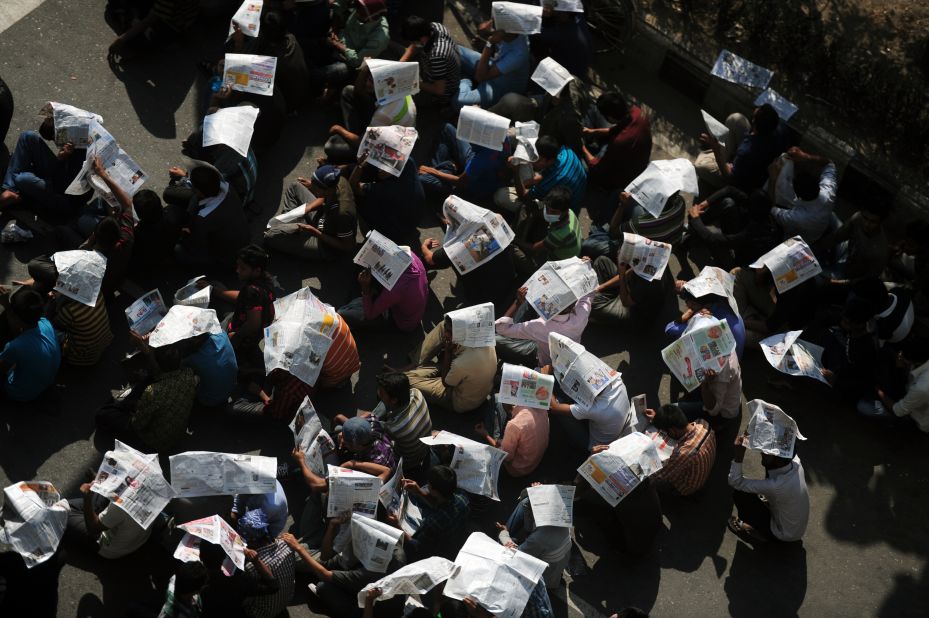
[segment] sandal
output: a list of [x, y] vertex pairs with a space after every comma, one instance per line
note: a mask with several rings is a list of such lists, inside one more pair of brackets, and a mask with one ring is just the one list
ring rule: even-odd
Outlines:
[[763, 543], [767, 540], [747, 524], [746, 524], [736, 516], [731, 516], [728, 521], [727, 524], [728, 529], [741, 539], [747, 541], [754, 543]]

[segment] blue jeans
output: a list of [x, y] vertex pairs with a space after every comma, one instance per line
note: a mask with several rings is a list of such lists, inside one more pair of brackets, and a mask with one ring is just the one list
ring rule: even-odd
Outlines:
[[[440, 133], [430, 165], [443, 172], [458, 175], [463, 171], [472, 154], [472, 148], [471, 144], [457, 138], [456, 127], [446, 122]], [[454, 190], [453, 186], [431, 174], [421, 173], [419, 176], [427, 199], [444, 201]]]
[[69, 208], [69, 199], [63, 193], [78, 172], [83, 161], [82, 151], [75, 151], [68, 160], [62, 161], [50, 149], [43, 138], [36, 131], [24, 131], [19, 137], [12, 153], [2, 186], [3, 190], [11, 190], [19, 193], [21, 197], [60, 214]]
[[593, 259], [601, 256], [614, 257], [622, 244], [622, 240], [610, 237], [608, 224], [592, 225], [590, 231], [588, 238], [583, 241], [581, 249], [581, 255], [589, 257]]
[[[461, 77], [457, 102], [459, 106], [472, 105], [480, 105], [485, 108], [494, 105], [506, 94], [510, 92], [522, 93], [525, 89], [528, 76], [525, 71], [519, 70], [493, 78], [475, 85], [473, 79], [481, 54], [468, 47], [458, 46], [459, 53], [461, 58]], [[489, 66], [493, 66], [492, 60]]]

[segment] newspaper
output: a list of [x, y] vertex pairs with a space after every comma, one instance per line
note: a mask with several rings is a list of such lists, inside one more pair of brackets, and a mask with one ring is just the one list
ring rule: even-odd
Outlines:
[[735, 280], [732, 274], [720, 268], [712, 266], [705, 266], [698, 276], [685, 283], [682, 288], [697, 298], [710, 294], [726, 298], [729, 306], [736, 315], [740, 315], [734, 296], [734, 286]]
[[712, 75], [733, 83], [763, 89], [767, 87], [773, 75], [772, 71], [764, 67], [755, 64], [727, 50], [723, 49], [720, 53], [711, 71]]
[[562, 90], [574, 77], [569, 71], [550, 57], [547, 57], [539, 63], [531, 76], [531, 80], [541, 87], [549, 94], [554, 97], [558, 96]]
[[793, 457], [796, 439], [807, 440], [800, 432], [796, 422], [779, 407], [759, 399], [755, 399], [747, 403], [747, 408], [752, 414], [745, 431], [748, 439], [746, 445], [747, 449], [759, 450], [763, 453], [789, 459]]
[[504, 251], [515, 238], [515, 234], [501, 215], [477, 206], [453, 195], [447, 198], [443, 205], [443, 212], [450, 223], [444, 238], [443, 246], [453, 266], [460, 275], [466, 274], [492, 259]]
[[129, 306], [125, 311], [130, 330], [142, 336], [152, 331], [165, 316], [168, 311], [159, 290], [155, 289], [148, 292]]
[[396, 177], [400, 176], [411, 154], [418, 136], [415, 128], [396, 125], [378, 127], [367, 127], [357, 154], [359, 158], [366, 152], [368, 152], [367, 163]]
[[306, 208], [308, 204], [317, 199], [311, 192], [308, 202], [297, 207], [275, 216], [268, 220], [266, 227], [268, 229], [279, 227], [293, 223], [303, 222], [302, 220], [306, 215]]
[[332, 338], [318, 330], [314, 324], [286, 319], [277, 319], [265, 329], [263, 339], [263, 355], [266, 374], [269, 374], [276, 369], [281, 369], [291, 374], [310, 386], [314, 386], [322, 369], [325, 358], [333, 342]]
[[399, 62], [387, 60], [369, 58], [365, 60], [372, 77], [377, 106], [381, 106], [420, 92], [419, 73], [419, 62]]
[[542, 7], [514, 2], [501, 1], [492, 3], [492, 18], [495, 30], [515, 34], [524, 34], [528, 35], [541, 33], [542, 24]]
[[553, 11], [560, 12], [584, 13], [584, 7], [581, 0], [543, 0], [543, 6], [549, 6]]
[[203, 122], [203, 148], [219, 144], [225, 144], [234, 150], [243, 157], [247, 157], [255, 122], [259, 114], [258, 108], [250, 105], [237, 106], [222, 108], [204, 117]]
[[496, 342], [494, 307], [492, 303], [488, 302], [446, 313], [446, 317], [450, 319], [452, 324], [452, 340], [466, 347], [494, 347]]
[[358, 607], [364, 607], [366, 595], [369, 590], [377, 588], [382, 592], [375, 602], [386, 600], [399, 595], [421, 595], [427, 593], [450, 576], [455, 567], [454, 563], [440, 556], [433, 556], [429, 558], [408, 564], [376, 581], [365, 586], [358, 594]]
[[487, 496], [494, 500], [499, 501], [499, 496], [497, 490], [500, 468], [507, 455], [505, 451], [490, 446], [446, 431], [441, 431], [434, 436], [419, 438], [422, 442], [430, 446], [437, 445], [454, 445], [455, 448], [450, 467], [456, 471], [459, 488], [474, 494]]
[[617, 262], [629, 264], [637, 275], [648, 281], [652, 281], [662, 277], [669, 261], [672, 250], [672, 245], [657, 241], [632, 233], [624, 232], [624, 240], [618, 251]]
[[328, 464], [336, 462], [335, 456], [336, 448], [334, 441], [322, 426], [321, 422], [309, 397], [305, 397], [289, 426], [294, 435], [296, 449], [297, 448], [304, 452], [306, 462], [315, 475], [325, 478], [328, 471]]
[[176, 494], [174, 489], [164, 477], [156, 454], [143, 454], [116, 439], [114, 449], [106, 453], [91, 487], [92, 491], [105, 497], [131, 517], [136, 523], [147, 529]]
[[597, 276], [589, 261], [574, 257], [563, 260], [546, 262], [524, 285], [528, 290], [526, 296], [527, 301], [543, 319], [547, 321], [584, 296], [594, 291], [598, 285]]
[[456, 134], [458, 139], [497, 151], [502, 151], [510, 124], [510, 120], [504, 117], [482, 109], [477, 106], [463, 106], [459, 115]]
[[474, 532], [469, 537], [455, 559], [455, 569], [445, 584], [443, 595], [453, 599], [462, 600], [468, 595], [497, 618], [520, 618], [532, 592], [548, 566], [546, 562], [521, 551], [503, 546], [483, 533]]
[[207, 517], [191, 521], [177, 526], [179, 530], [184, 530], [185, 534], [175, 551], [174, 557], [185, 562], [191, 562], [199, 560], [200, 553], [199, 549], [201, 539], [221, 546], [227, 557], [223, 563], [222, 569], [227, 576], [231, 576], [236, 568], [244, 571], [245, 565], [245, 555], [246, 543], [236, 530], [217, 514]]
[[403, 499], [402, 483], [403, 473], [403, 459], [401, 458], [394, 473], [388, 481], [382, 485], [378, 493], [379, 500], [384, 507], [387, 513], [396, 517], [399, 521], [401, 518], [401, 510]]
[[156, 348], [172, 344], [185, 339], [196, 337], [205, 333], [218, 334], [224, 332], [217, 318], [215, 310], [183, 305], [175, 305], [170, 308], [165, 316], [150, 333], [148, 342], [150, 346]]
[[55, 102], [48, 102], [42, 109], [40, 114], [45, 117], [52, 117], [55, 133], [54, 142], [59, 148], [70, 142], [78, 149], [86, 148], [91, 142], [89, 132], [91, 121], [95, 121], [99, 124], [103, 124], [103, 118], [97, 114], [66, 104]]
[[226, 53], [224, 61], [223, 83], [230, 86], [234, 90], [242, 92], [269, 96], [273, 95], [274, 79], [277, 61], [277, 57], [248, 54], [238, 54]]
[[555, 375], [564, 392], [582, 406], [590, 408], [599, 394], [611, 383], [620, 378], [620, 374], [596, 356], [590, 353], [581, 345], [558, 333], [551, 332], [548, 339], [552, 360], [552, 367]]
[[120, 206], [105, 183], [92, 172], [94, 159], [98, 158], [110, 179], [130, 196], [134, 195], [149, 177], [141, 168], [117, 143], [111, 134], [95, 119], [89, 123], [88, 138], [91, 143], [87, 148], [85, 160], [81, 170], [66, 189], [65, 193], [69, 195], [82, 195], [93, 189], [112, 206]]
[[674, 376], [689, 393], [699, 387], [706, 377], [706, 370], [720, 371], [726, 364], [729, 355], [735, 350], [736, 342], [726, 321], [698, 314], [692, 317], [683, 335], [661, 351], [662, 358]]
[[748, 267], [757, 269], [765, 266], [770, 270], [778, 293], [783, 293], [797, 286], [821, 273], [822, 269], [813, 252], [799, 235], [786, 240], [776, 247], [762, 256]]
[[645, 478], [662, 468], [662, 462], [657, 452], [655, 442], [644, 434], [636, 432], [619, 439], [610, 444], [607, 450], [590, 456], [577, 470], [604, 499], [609, 505], [614, 507], [632, 491]]
[[4, 518], [0, 521], [0, 545], [8, 545], [22, 557], [27, 568], [31, 568], [46, 561], [54, 555], [63, 536], [70, 511], [70, 507], [67, 500], [62, 499], [53, 484], [43, 481], [18, 482], [5, 488]]
[[799, 108], [794, 104], [772, 89], [768, 88], [759, 95], [754, 102], [754, 106], [761, 106], [765, 104], [770, 104], [777, 112], [779, 117], [786, 122], [790, 120], [792, 116], [796, 114]]
[[569, 528], [573, 526], [573, 504], [576, 487], [572, 485], [539, 485], [528, 487], [527, 491], [532, 511], [533, 518], [536, 526], [546, 526], [565, 527]]
[[501, 403], [525, 406], [542, 409], [549, 409], [553, 392], [555, 380], [554, 376], [546, 375], [523, 366], [504, 363], [502, 370], [500, 387], [497, 396], [497, 401]]
[[90, 307], [94, 307], [100, 292], [102, 281], [106, 268], [106, 257], [95, 251], [73, 250], [71, 251], [60, 251], [53, 254], [52, 259], [58, 272], [58, 277], [54, 288], [56, 292]]
[[234, 33], [234, 25], [238, 25], [243, 34], [250, 37], [257, 38], [259, 34], [261, 17], [263, 5], [263, 0], [245, 0], [238, 9], [231, 19], [227, 39]]
[[823, 347], [799, 339], [802, 330], [773, 335], [760, 341], [760, 345], [765, 357], [772, 367], [783, 373], [794, 376], [804, 376], [816, 379], [828, 385], [829, 383], [822, 374], [822, 361]]
[[328, 500], [326, 517], [335, 517], [348, 512], [356, 513], [368, 518], [375, 518], [382, 482], [380, 478], [355, 470], [329, 465], [328, 470]]
[[654, 217], [659, 217], [663, 210], [669, 198], [676, 193], [684, 192], [696, 195], [699, 191], [696, 173], [693, 163], [687, 159], [680, 159], [651, 161], [645, 170], [624, 189], [639, 204]]
[[354, 258], [354, 263], [369, 269], [372, 276], [387, 290], [392, 290], [400, 278], [412, 263], [412, 257], [407, 249], [402, 248], [376, 230], [371, 230], [366, 237], [366, 241]]
[[174, 304], [190, 306], [206, 309], [210, 304], [212, 289], [212, 284], [200, 289], [197, 283], [200, 279], [205, 279], [205, 276], [198, 276], [191, 279], [182, 287], [177, 290], [174, 296]]
[[[400, 507], [400, 526], [403, 531], [412, 536], [421, 526], [424, 517], [418, 505], [412, 500], [407, 492], [403, 492]], [[428, 489], [427, 485], [424, 489]]]
[[643, 432], [644, 435], [654, 442], [660, 461], [664, 464], [671, 456], [678, 443], [678, 441], [670, 437], [666, 432], [657, 430], [653, 425], [648, 425]]
[[720, 145], [724, 146], [729, 136], [729, 129], [721, 122], [701, 108], [701, 114], [707, 131], [718, 141]]
[[379, 573], [385, 573], [393, 557], [394, 550], [403, 535], [402, 531], [378, 520], [352, 512], [350, 528], [353, 554], [359, 560], [366, 570]]
[[170, 456], [171, 486], [177, 491], [177, 496], [186, 498], [219, 495], [252, 494], [268, 494], [276, 491], [277, 458], [243, 454], [234, 454], [200, 451], [188, 451]]

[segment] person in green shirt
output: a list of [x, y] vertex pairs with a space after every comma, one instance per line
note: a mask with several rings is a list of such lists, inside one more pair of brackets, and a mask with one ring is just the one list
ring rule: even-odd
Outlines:
[[[553, 188], [540, 203], [541, 207], [526, 205], [517, 228], [513, 257], [515, 266], [520, 275], [529, 277], [546, 262], [565, 259], [579, 255], [581, 247], [581, 235], [580, 222], [571, 208], [572, 194], [569, 188], [562, 186]], [[539, 229], [544, 229], [544, 236], [537, 240], [533, 240], [534, 234], [537, 238]]]

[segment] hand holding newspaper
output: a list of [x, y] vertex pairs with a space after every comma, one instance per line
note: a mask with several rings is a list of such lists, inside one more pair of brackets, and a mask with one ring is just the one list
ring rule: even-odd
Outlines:
[[624, 191], [630, 194], [633, 199], [654, 217], [660, 216], [669, 198], [676, 193], [684, 192], [696, 195], [699, 191], [696, 173], [693, 163], [686, 159], [680, 159], [651, 161], [645, 170], [628, 185]]
[[755, 64], [727, 50], [723, 49], [720, 53], [711, 71], [711, 75], [717, 76], [724, 80], [737, 84], [763, 89], [767, 87], [773, 75], [772, 71], [764, 67]]
[[564, 392], [578, 403], [588, 408], [593, 406], [595, 399], [608, 385], [621, 377], [619, 373], [594, 355], [590, 353], [581, 345], [558, 333], [552, 332], [549, 336], [549, 347], [551, 352], [553, 371]]
[[224, 60], [223, 84], [230, 85], [233, 90], [243, 92], [269, 96], [273, 95], [274, 80], [277, 62], [277, 57], [247, 54], [238, 54], [226, 53]]
[[243, 157], [247, 157], [250, 144], [253, 135], [255, 122], [260, 112], [257, 107], [243, 105], [232, 107], [222, 108], [204, 117], [203, 122], [203, 137], [202, 142], [203, 148], [219, 144], [225, 144], [234, 150]]
[[375, 518], [379, 499], [379, 494], [382, 484], [380, 478], [355, 470], [329, 465], [328, 470], [328, 490], [329, 488], [326, 518], [336, 517], [349, 512], [358, 514], [368, 518]]
[[60, 251], [53, 254], [52, 258], [58, 272], [58, 277], [54, 288], [56, 292], [90, 307], [95, 307], [99, 294], [106, 268], [107, 259], [97, 251], [74, 250], [72, 251]]
[[369, 269], [373, 277], [388, 290], [392, 290], [402, 275], [412, 263], [412, 258], [409, 252], [375, 230], [371, 230], [366, 237], [366, 241], [354, 258], [354, 263]]
[[451, 196], [443, 203], [443, 212], [450, 223], [443, 242], [446, 253], [458, 273], [463, 275], [489, 261], [504, 251], [516, 236], [500, 214], [493, 213], [461, 199], [456, 196]]
[[569, 71], [550, 57], [546, 57], [537, 66], [530, 79], [542, 88], [553, 97], [557, 97], [563, 89], [574, 77]]
[[450, 319], [452, 324], [452, 341], [466, 347], [490, 347], [495, 346], [496, 340], [494, 309], [493, 304], [489, 302], [448, 312], [445, 316]]
[[610, 444], [608, 449], [590, 456], [577, 470], [604, 499], [611, 506], [615, 506], [638, 486], [643, 479], [661, 469], [662, 463], [653, 440], [641, 433], [635, 432], [619, 439]]
[[789, 459], [793, 457], [796, 440], [807, 440], [800, 432], [796, 422], [779, 407], [756, 398], [746, 404], [752, 415], [745, 431], [747, 437], [746, 448], [754, 450], [759, 450], [763, 453]]
[[330, 463], [336, 463], [335, 453], [336, 449], [335, 443], [330, 436], [323, 428], [320, 420], [310, 399], [306, 397], [298, 409], [289, 426], [294, 435], [295, 441], [295, 447], [303, 452], [307, 464], [316, 476], [325, 477]]
[[389, 564], [392, 560], [394, 551], [403, 535], [402, 531], [387, 524], [372, 518], [362, 516], [353, 512], [350, 525], [353, 554], [369, 572], [385, 573]]
[[777, 112], [779, 117], [785, 122], [789, 121], [792, 116], [796, 114], [799, 108], [794, 104], [772, 89], [768, 88], [759, 95], [754, 102], [754, 106], [761, 106], [765, 104], [770, 104]]
[[232, 36], [237, 25], [243, 34], [250, 37], [257, 38], [260, 31], [260, 26], [263, 4], [263, 0], [245, 0], [238, 9], [231, 20], [227, 39]]
[[527, 490], [533, 517], [536, 526], [550, 526], [571, 528], [573, 524], [573, 504], [576, 487], [572, 485], [556, 485], [547, 484], [528, 487]]
[[167, 313], [167, 309], [159, 290], [155, 289], [148, 292], [128, 307], [125, 312], [129, 325], [129, 329], [142, 337], [154, 329]]
[[537, 34], [541, 32], [542, 22], [542, 7], [514, 2], [499, 1], [492, 3], [492, 18], [495, 30], [515, 34]]
[[75, 148], [82, 149], [90, 145], [90, 127], [92, 120], [103, 125], [103, 118], [97, 114], [66, 104], [55, 102], [48, 102], [39, 113], [43, 116], [52, 118], [55, 132], [54, 143], [61, 148], [67, 143], [72, 143]]
[[705, 382], [707, 369], [716, 372], [725, 367], [729, 355], [735, 350], [736, 342], [726, 321], [698, 314], [693, 317], [681, 337], [661, 351], [663, 359], [674, 376], [689, 393]]
[[497, 151], [502, 151], [510, 124], [509, 119], [491, 112], [484, 110], [477, 106], [466, 106], [461, 109], [458, 121], [456, 133], [458, 139]]
[[205, 540], [213, 544], [220, 545], [227, 557], [223, 563], [222, 570], [226, 576], [231, 576], [236, 568], [244, 571], [245, 565], [245, 555], [246, 543], [236, 530], [218, 515], [207, 517], [191, 521], [177, 526], [179, 530], [184, 530], [185, 534], [175, 551], [174, 557], [185, 562], [192, 562], [200, 559], [200, 541]]
[[697, 299], [710, 294], [726, 298], [729, 306], [736, 315], [740, 315], [734, 296], [734, 287], [735, 279], [732, 274], [718, 267], [710, 266], [705, 266], [698, 276], [684, 284], [683, 288]]
[[502, 370], [500, 389], [497, 395], [497, 401], [506, 404], [519, 405], [542, 409], [549, 409], [553, 392], [555, 380], [554, 376], [546, 375], [523, 366], [504, 363]]
[[797, 286], [821, 273], [822, 269], [818, 261], [810, 248], [799, 235], [786, 240], [776, 247], [762, 256], [748, 267], [756, 269], [766, 267], [771, 271], [778, 293], [783, 293]]
[[718, 141], [720, 145], [725, 147], [730, 132], [726, 125], [721, 122], [704, 110], [700, 109], [706, 130]]
[[70, 511], [70, 507], [67, 500], [61, 499], [59, 492], [51, 483], [43, 481], [13, 483], [4, 489], [5, 500], [0, 530], [0, 544], [9, 546], [22, 557], [26, 567], [30, 569], [46, 561], [54, 555], [63, 536]]
[[420, 441], [430, 446], [437, 445], [451, 445], [455, 448], [450, 467], [456, 471], [459, 488], [474, 494], [487, 496], [494, 500], [499, 501], [497, 490], [500, 468], [508, 453], [504, 451], [446, 431], [440, 431], [434, 436], [420, 438]]
[[119, 145], [114, 138], [96, 119], [91, 119], [88, 129], [88, 139], [90, 143], [86, 150], [86, 157], [81, 170], [66, 189], [65, 195], [82, 195], [92, 189], [113, 207], [121, 207], [104, 181], [93, 172], [93, 163], [98, 157], [109, 178], [131, 197], [138, 191], [147, 179], [147, 175], [140, 167]]
[[367, 163], [396, 177], [400, 176], [411, 154], [418, 136], [415, 128], [396, 125], [377, 127], [367, 127], [357, 154], [358, 158], [367, 153]]
[[175, 292], [174, 299], [174, 304], [190, 306], [206, 309], [210, 304], [212, 289], [213, 285], [208, 285], [201, 289], [197, 282], [206, 277], [204, 276], [198, 276], [191, 279], [182, 287]]
[[672, 251], [672, 245], [652, 240], [636, 234], [624, 232], [624, 239], [618, 253], [617, 261], [629, 265], [637, 275], [648, 281], [659, 279], [663, 276]]
[[419, 62], [399, 62], [387, 60], [368, 58], [365, 62], [371, 74], [374, 85], [374, 89], [377, 105], [382, 105], [416, 94], [420, 91], [419, 68]]
[[193, 338], [205, 333], [218, 334], [224, 332], [213, 309], [203, 309], [193, 306], [175, 305], [170, 308], [165, 316], [155, 327], [150, 334], [148, 342], [150, 346], [156, 348], [172, 344], [185, 339]]
[[358, 594], [358, 606], [363, 609], [368, 591], [375, 588], [379, 589], [381, 593], [374, 602], [387, 600], [399, 595], [422, 595], [427, 593], [450, 576], [455, 567], [454, 563], [437, 555], [429, 558], [408, 564], [376, 581], [365, 586]]
[[106, 453], [91, 487], [91, 491], [104, 496], [133, 519], [140, 526], [147, 529], [172, 498], [176, 497], [176, 492], [163, 476], [157, 454], [143, 454], [116, 439], [114, 449]]
[[828, 385], [829, 383], [822, 374], [822, 360], [823, 348], [814, 344], [798, 339], [803, 330], [798, 330], [771, 336], [761, 341], [760, 345], [767, 361], [776, 369], [783, 373], [794, 376], [806, 376], [820, 381]]
[[526, 296], [527, 301], [543, 319], [547, 321], [584, 296], [594, 291], [598, 284], [597, 277], [589, 261], [574, 257], [563, 260], [547, 262], [523, 285], [528, 288]]
[[273, 457], [221, 453], [201, 451], [190, 451], [170, 456], [171, 485], [179, 497], [187, 498], [220, 495], [251, 494], [262, 494], [273, 493], [276, 489], [276, 477], [277, 459]]

